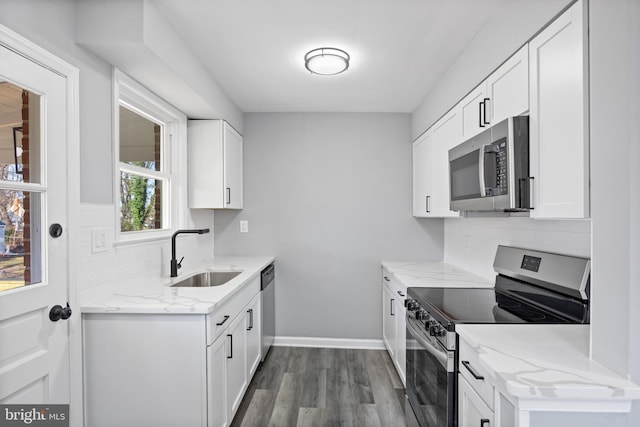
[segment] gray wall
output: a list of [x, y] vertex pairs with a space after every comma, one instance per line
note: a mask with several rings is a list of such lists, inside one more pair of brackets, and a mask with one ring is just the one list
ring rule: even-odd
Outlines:
[[[233, 212], [217, 211], [214, 216], [215, 255], [275, 255], [277, 262], [277, 336], [369, 339], [381, 339], [381, 289], [380, 260], [441, 260], [443, 255], [443, 220], [417, 220], [412, 217], [410, 117], [404, 114], [310, 113], [245, 114], [244, 176], [245, 206], [242, 211]], [[249, 234], [238, 233], [240, 219], [249, 220]]]

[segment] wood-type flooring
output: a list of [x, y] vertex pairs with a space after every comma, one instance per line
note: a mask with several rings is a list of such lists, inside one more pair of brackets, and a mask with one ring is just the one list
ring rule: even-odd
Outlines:
[[320, 348], [272, 347], [263, 363], [254, 376], [232, 423], [231, 427], [250, 427], [268, 426], [278, 427], [343, 426], [366, 427], [404, 427], [404, 388], [387, 352], [382, 350], [365, 350]]

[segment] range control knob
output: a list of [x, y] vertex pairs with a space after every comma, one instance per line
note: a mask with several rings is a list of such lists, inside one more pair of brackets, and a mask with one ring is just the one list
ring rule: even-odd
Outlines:
[[429, 325], [429, 334], [432, 336], [442, 336], [440, 332], [444, 330], [443, 329], [440, 325], [435, 322]]
[[415, 318], [419, 321], [423, 321], [427, 318], [428, 314], [425, 310], [421, 309], [420, 309], [415, 312]]
[[419, 307], [420, 307], [418, 302], [412, 299], [408, 299], [405, 301], [407, 301], [406, 305], [408, 310], [413, 311], [415, 311], [419, 309]]

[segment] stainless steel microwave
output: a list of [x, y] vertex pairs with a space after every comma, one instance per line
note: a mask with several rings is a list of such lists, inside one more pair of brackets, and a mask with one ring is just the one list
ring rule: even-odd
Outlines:
[[529, 175], [529, 116], [518, 116], [506, 119], [494, 125], [449, 151], [450, 197], [450, 209], [465, 211], [527, 211], [531, 209], [531, 184], [532, 179]]

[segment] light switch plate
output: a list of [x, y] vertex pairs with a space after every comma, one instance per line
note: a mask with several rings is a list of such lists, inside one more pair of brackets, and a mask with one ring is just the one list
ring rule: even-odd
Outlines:
[[240, 220], [240, 232], [243, 233], [248, 233], [248, 220]]
[[108, 228], [96, 228], [91, 230], [91, 249], [92, 253], [101, 253], [108, 252], [112, 250], [113, 244], [113, 231]]

